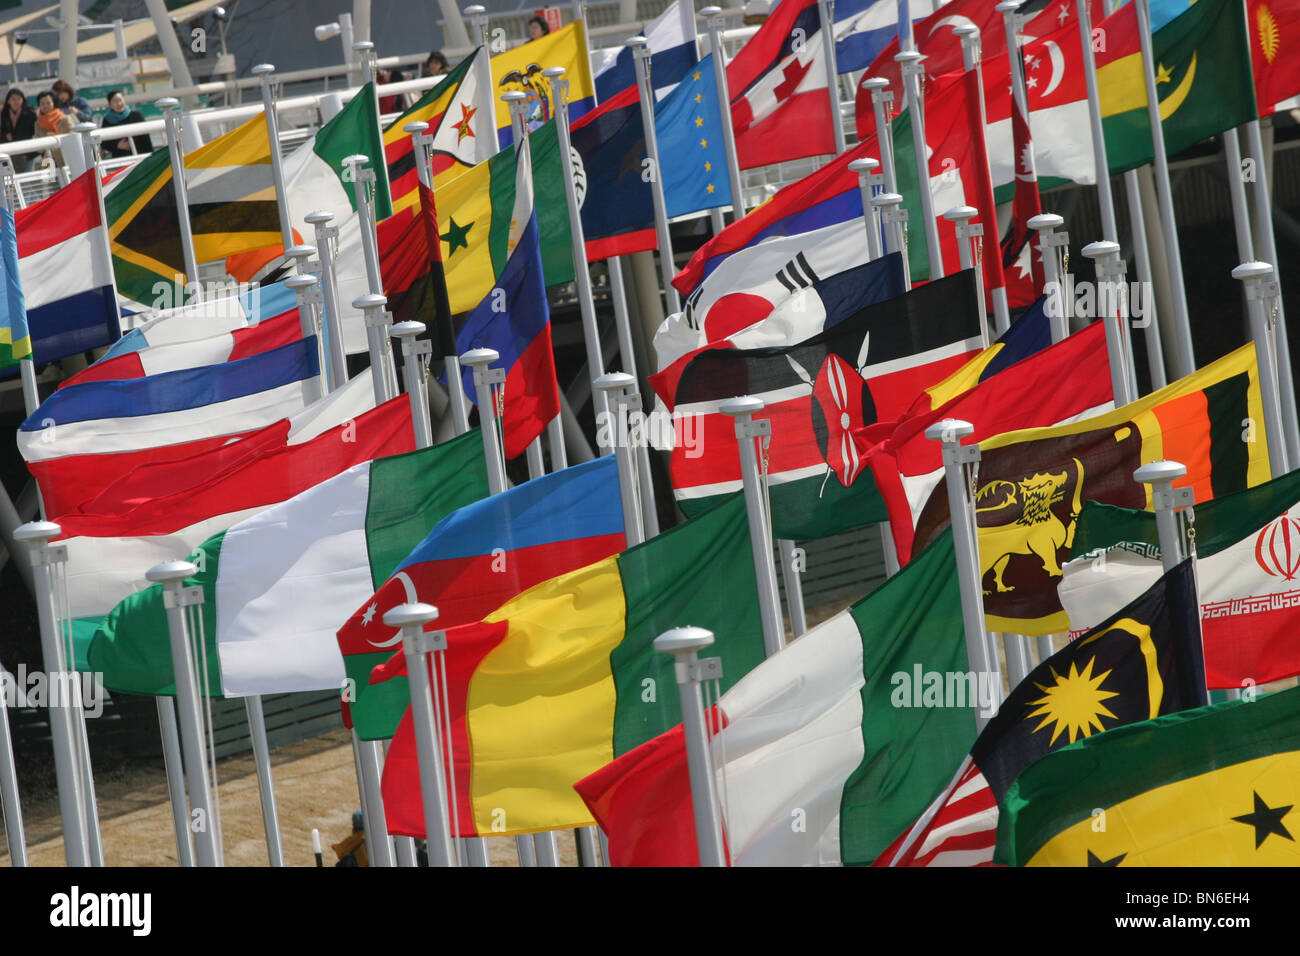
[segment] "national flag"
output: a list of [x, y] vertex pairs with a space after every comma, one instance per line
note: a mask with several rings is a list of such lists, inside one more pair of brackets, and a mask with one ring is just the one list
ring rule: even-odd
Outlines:
[[[191, 543], [189, 558], [199, 569], [185, 584], [204, 588], [202, 612], [210, 674], [217, 675], [216, 696], [343, 689], [344, 670], [334, 635], [340, 621], [391, 572], [400, 554], [418, 530], [488, 493], [479, 434], [472, 432], [439, 446], [359, 461], [222, 530]], [[109, 613], [90, 647], [89, 660], [109, 689], [142, 694], [170, 694], [173, 678], [161, 589], [155, 584], [126, 598]], [[411, 448], [408, 414], [404, 446]]]
[[[962, 635], [960, 600], [951, 540], [946, 536], [872, 594], [817, 627], [757, 667], [720, 697], [715, 708], [713, 750], [724, 814], [724, 837], [732, 865], [867, 865], [879, 854], [891, 837], [922, 811], [976, 735], [972, 708], [993, 708], [993, 687], [979, 688], [970, 674]], [[619, 757], [575, 785], [607, 836], [613, 865], [695, 866], [698, 860], [684, 741], [680, 725]], [[951, 698], [944, 699], [945, 675]]]
[[853, 430], [871, 422], [892, 420], [906, 411], [921, 390], [939, 381], [963, 364], [980, 345], [979, 316], [976, 309], [973, 271], [968, 270], [922, 286], [902, 296], [863, 309], [819, 335], [792, 346], [751, 349], [707, 349], [692, 358], [680, 376], [672, 402], [676, 442], [669, 470], [678, 504], [689, 517], [714, 504], [717, 497], [741, 488], [740, 460], [733, 418], [718, 411], [723, 400], [746, 394], [765, 400], [766, 407], [753, 418], [771, 422], [771, 439], [763, 455], [770, 492], [774, 535], [780, 538], [817, 538], [884, 518], [884, 508], [851, 435]]
[[337, 630], [338, 643], [355, 693], [350, 703], [351, 722], [362, 740], [391, 738], [410, 700], [406, 681], [396, 680], [370, 685], [371, 669], [384, 664], [400, 649], [382, 624], [383, 612], [404, 602], [419, 600], [439, 607], [438, 630], [477, 622], [531, 586], [615, 554], [626, 545], [615, 465], [607, 456], [529, 481], [442, 517], [429, 532], [427, 524], [416, 528], [400, 558], [394, 555], [391, 572], [375, 582], [375, 594], [353, 605], [355, 612]]
[[1046, 284], [1041, 249], [1036, 248], [1036, 232], [1028, 226], [1031, 219], [1043, 213], [1034, 155], [1034, 146], [1027, 117], [1012, 96], [1013, 153], [1015, 158], [1015, 189], [1010, 222], [1000, 244], [1000, 249], [1008, 306], [1013, 309], [1029, 306], [1037, 299]]
[[155, 150], [131, 167], [106, 180], [102, 186], [115, 282], [119, 297], [146, 310], [161, 296], [172, 302], [183, 297], [185, 270], [168, 148]]
[[[994, 861], [1017, 866], [1294, 866], [1300, 863], [1294, 808], [1300, 801], [1300, 688], [1258, 698], [1216, 704], [1131, 725], [1082, 740], [1034, 763], [1011, 785], [1004, 802]], [[1105, 827], [1098, 826], [1098, 807], [1105, 811]]]
[[[990, 629], [1036, 635], [1067, 629], [1068, 621], [1057, 594], [1061, 562], [1067, 558], [1084, 499], [1134, 508], [1150, 506], [1150, 489], [1132, 479], [1135, 468], [1162, 457], [1183, 462], [1189, 471], [1175, 486], [1193, 488], [1197, 502], [1260, 485], [1269, 478], [1268, 454], [1261, 430], [1263, 418], [1254, 346], [1252, 342], [1196, 372], [1119, 409], [1061, 426], [1009, 432], [979, 442], [980, 456], [975, 503], [986, 620]], [[949, 521], [946, 490], [936, 487], [925, 501], [917, 500], [916, 543], [923, 543]]]
[[[695, 11], [689, 0], [675, 0], [656, 17], [647, 23], [640, 33], [646, 40], [652, 59], [651, 81], [658, 95], [665, 95], [697, 61]], [[631, 48], [622, 45], [593, 51], [593, 69], [596, 95], [602, 104], [636, 82], [635, 68]]]
[[[982, 58], [985, 62], [1006, 51], [1006, 38], [1002, 14], [984, 0], [951, 0], [935, 7], [931, 14], [913, 22], [911, 30], [916, 50], [926, 57], [923, 63], [926, 77], [930, 78], [963, 69], [963, 58], [960, 40], [953, 32], [953, 27], [960, 25], [975, 25], [980, 32]], [[882, 77], [889, 80], [889, 88], [894, 91], [894, 110], [901, 110], [905, 108], [901, 71], [894, 58], [901, 50], [896, 35], [867, 68], [864, 77]], [[927, 113], [931, 102], [929, 91], [925, 94]]]
[[786, 0], [778, 5], [727, 66], [727, 77], [736, 147], [741, 170], [810, 156], [835, 154], [836, 150], [828, 89], [828, 72], [820, 30], [820, 15], [816, 0]]
[[[1293, 472], [1250, 489], [1197, 504], [1193, 510], [1201, 626], [1204, 638], [1208, 686], [1238, 689], [1300, 674], [1300, 651], [1292, 637], [1300, 630], [1300, 590], [1295, 583], [1300, 567], [1300, 472]], [[1090, 626], [1160, 573], [1159, 542], [1153, 513], [1087, 502], [1078, 521], [1071, 561], [1065, 563], [1058, 593], [1069, 618], [1071, 632]]]
[[27, 313], [19, 266], [19, 257], [16, 231], [13, 214], [6, 207], [0, 207], [0, 267], [3, 271], [3, 295], [0, 300], [0, 368], [7, 368], [16, 365], [23, 359], [32, 357], [32, 345], [27, 323]]
[[[1255, 91], [1251, 80], [1250, 49], [1241, 0], [1203, 0], [1153, 33], [1156, 84], [1166, 150], [1172, 156], [1211, 136], [1256, 118]], [[1105, 19], [1098, 27], [1107, 38], [1106, 50], [1097, 54], [1097, 85], [1108, 161], [1112, 175], [1152, 161], [1153, 154], [1136, 14], [1131, 3]]]
[[719, 100], [711, 54], [685, 72], [676, 88], [655, 105], [655, 126], [667, 216], [673, 218], [732, 204], [726, 153], [724, 149]]
[[[745, 349], [794, 345], [827, 330], [867, 306], [888, 300], [905, 293], [901, 253], [892, 253], [874, 261], [822, 276], [806, 255], [800, 253], [776, 270], [772, 279], [756, 283], [747, 290], [727, 292], [723, 306], [714, 310], [718, 293], [735, 270], [730, 260], [688, 299], [683, 312], [669, 317], [655, 334], [653, 343], [661, 371], [651, 377], [652, 385], [671, 409], [680, 375], [691, 358], [705, 347]], [[711, 293], [707, 309], [696, 308]], [[698, 321], [702, 312], [710, 321]]]
[[1260, 116], [1270, 115], [1281, 105], [1295, 108], [1294, 100], [1300, 93], [1300, 59], [1292, 47], [1300, 36], [1300, 6], [1286, 0], [1247, 0], [1246, 12], [1257, 107]]
[[1060, 748], [1115, 728], [1200, 705], [1206, 697], [1198, 621], [1195, 612], [1196, 577], [1190, 561], [1185, 561], [1094, 628], [1038, 665], [1015, 687], [983, 730], [953, 779], [913, 825], [876, 859], [877, 866], [977, 866], [992, 861], [998, 826], [999, 808], [1015, 778], [1034, 762]]
[[[743, 502], [738, 495], [710, 512], [625, 551], [549, 579], [516, 596], [477, 624], [449, 633], [446, 666], [451, 731], [453, 835], [493, 835], [590, 825], [592, 818], [573, 788], [575, 782], [681, 721], [674, 662], [653, 649], [654, 638], [687, 620], [715, 632], [711, 655], [722, 658], [722, 688], [727, 689], [762, 660], [763, 649]], [[389, 828], [393, 834], [424, 836], [424, 820], [412, 727], [408, 709], [386, 757], [382, 790]]]
[[[121, 334], [113, 276], [93, 173], [86, 173], [50, 196], [12, 214], [5, 222], [17, 232], [15, 263], [6, 265], [6, 276], [20, 277], [26, 312], [26, 323], [31, 339], [26, 346], [36, 362], [52, 361], [115, 343]], [[0, 365], [4, 364], [5, 341], [0, 340]], [[12, 316], [15, 304], [11, 291], [9, 304]]]
[[392, 314], [394, 323], [412, 320], [421, 321], [435, 329], [442, 354], [454, 346], [454, 331], [442, 255], [435, 200], [432, 190], [417, 183], [418, 203], [378, 224], [378, 238], [387, 310]]
[[[188, 204], [197, 262], [203, 263], [279, 243], [281, 239], [278, 205], [274, 184], [266, 118], [259, 113], [234, 129], [184, 156]], [[129, 239], [130, 229], [118, 235], [119, 243]]]
[[904, 3], [897, 3], [892, 0], [838, 0], [834, 7], [834, 32], [836, 39], [836, 54], [837, 70], [841, 74], [866, 70], [884, 49], [898, 36], [900, 8], [905, 22], [920, 20], [930, 15], [936, 7], [933, 0], [910, 0]]
[[490, 61], [494, 87], [492, 97], [496, 104], [495, 122], [500, 146], [504, 147], [512, 142], [510, 111], [506, 103], [500, 100], [500, 94], [514, 91], [523, 92], [526, 97], [525, 125], [530, 133], [553, 118], [554, 112], [549, 82], [541, 74], [541, 69], [556, 66], [564, 67], [569, 81], [568, 105], [570, 120], [575, 120], [594, 107], [596, 90], [592, 77], [584, 21], [579, 19], [538, 39], [491, 57]]

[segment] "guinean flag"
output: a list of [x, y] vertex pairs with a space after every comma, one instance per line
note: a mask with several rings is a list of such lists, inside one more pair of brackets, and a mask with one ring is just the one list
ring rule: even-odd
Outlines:
[[[947, 780], [975, 736], [974, 697], [940, 707], [925, 686], [947, 674], [967, 674], [956, 566], [949, 534], [872, 594], [814, 629], [753, 670], [719, 698], [714, 715], [714, 766], [726, 774], [724, 837], [733, 865], [869, 864], [897, 831], [912, 821]], [[575, 785], [609, 839], [612, 865], [696, 866], [698, 857], [682, 727], [678, 726], [624, 754]]]
[[[628, 550], [551, 579], [521, 593], [478, 624], [450, 633], [445, 656], [451, 728], [453, 827], [453, 836], [482, 836], [591, 825], [592, 817], [572, 787], [575, 782], [680, 722], [681, 714], [673, 660], [652, 648], [655, 637], [687, 621], [714, 631], [715, 642], [708, 654], [722, 658], [722, 687], [729, 688], [764, 659], [744, 501], [737, 495], [714, 510]], [[383, 795], [390, 833], [422, 837], [425, 833], [415, 743], [408, 710], [388, 752], [383, 776]], [[400, 656], [394, 670], [405, 669]]]
[[[1019, 866], [1295, 866], [1300, 863], [1295, 807], [1300, 804], [1300, 689], [1294, 688], [1258, 699], [1227, 702], [1145, 721], [1081, 740], [1032, 764], [1012, 785], [1005, 797], [994, 861]], [[1097, 826], [1097, 808], [1105, 808], [1105, 827]]]
[[766, 452], [775, 536], [782, 538], [816, 538], [884, 518], [884, 508], [851, 435], [868, 423], [897, 419], [921, 392], [961, 366], [980, 347], [979, 315], [976, 308], [973, 271], [967, 270], [858, 311], [823, 333], [794, 346], [748, 349], [708, 349], [691, 359], [681, 374], [672, 398], [676, 442], [671, 461], [671, 479], [680, 506], [689, 517], [711, 506], [718, 496], [733, 493], [741, 488], [740, 460], [733, 418], [718, 411], [723, 400], [747, 394], [767, 402], [755, 420], [771, 420], [771, 443]]
[[983, 730], [951, 782], [920, 818], [875, 861], [880, 866], [974, 866], [992, 862], [1000, 803], [1013, 781], [1026, 767], [1052, 751], [1116, 727], [1202, 705], [1206, 695], [1196, 603], [1196, 581], [1190, 558], [1156, 581], [1149, 590], [1033, 669], [1013, 690]]
[[[1133, 471], [1141, 465], [1161, 458], [1184, 463], [1188, 471], [1174, 486], [1193, 488], [1197, 503], [1264, 483], [1271, 475], [1262, 426], [1262, 405], [1254, 347], [1252, 342], [1191, 375], [1117, 410], [1060, 426], [1005, 433], [979, 442], [981, 454], [975, 500], [985, 611], [989, 629], [1039, 635], [1067, 629], [1069, 622], [1057, 594], [1062, 562], [1067, 559], [1084, 499], [1133, 508], [1150, 507], [1149, 489], [1133, 480]], [[949, 521], [947, 492], [938, 486], [919, 507], [914, 548], [927, 542]]]
[[386, 611], [402, 603], [420, 601], [439, 607], [438, 629], [477, 622], [516, 595], [542, 581], [617, 553], [626, 545], [616, 471], [612, 455], [538, 478], [445, 515], [429, 531], [427, 525], [376, 586], [376, 593], [354, 603], [336, 637], [350, 678], [357, 694], [351, 706], [352, 725], [362, 739], [391, 738], [410, 698], [406, 680], [396, 680], [369, 686], [370, 669], [386, 662], [401, 647], [381, 621]]

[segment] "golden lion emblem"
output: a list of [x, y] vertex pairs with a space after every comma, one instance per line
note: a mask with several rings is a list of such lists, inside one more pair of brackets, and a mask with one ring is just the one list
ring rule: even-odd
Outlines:
[[1037, 473], [1014, 482], [999, 478], [981, 487], [975, 496], [981, 563], [981, 580], [992, 569], [995, 593], [1009, 593], [1015, 589], [1004, 582], [1003, 574], [1013, 555], [1034, 555], [1041, 561], [1044, 571], [1051, 577], [1060, 577], [1062, 573], [1057, 556], [1058, 549], [1072, 545], [1076, 519], [1081, 509], [1083, 466], [1078, 458], [1074, 458], [1075, 480], [1069, 520], [1065, 522], [1051, 509], [1065, 499], [1067, 486], [1071, 477], [1069, 471]]

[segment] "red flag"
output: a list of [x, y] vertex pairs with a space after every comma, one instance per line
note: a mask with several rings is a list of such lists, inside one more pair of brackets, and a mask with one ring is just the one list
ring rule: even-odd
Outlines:
[[1273, 114], [1278, 103], [1300, 94], [1300, 5], [1291, 0], [1247, 0], [1246, 9], [1258, 109], [1260, 116]]
[[1023, 308], [1034, 303], [1045, 282], [1041, 252], [1033, 241], [1033, 231], [1027, 222], [1042, 212], [1041, 202], [1034, 162], [1033, 145], [1029, 125], [1014, 96], [1011, 105], [1016, 181], [1011, 222], [1001, 244], [1002, 263], [1007, 284], [1008, 305], [1012, 308]]

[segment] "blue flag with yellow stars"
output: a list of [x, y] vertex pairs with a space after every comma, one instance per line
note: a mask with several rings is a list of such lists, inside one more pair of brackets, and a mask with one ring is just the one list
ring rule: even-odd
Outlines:
[[711, 55], [688, 71], [674, 90], [656, 104], [655, 122], [668, 218], [732, 204], [725, 148], [723, 141], [717, 89]]

